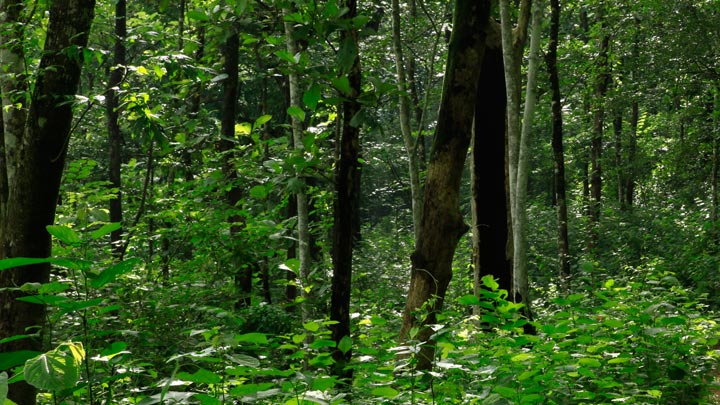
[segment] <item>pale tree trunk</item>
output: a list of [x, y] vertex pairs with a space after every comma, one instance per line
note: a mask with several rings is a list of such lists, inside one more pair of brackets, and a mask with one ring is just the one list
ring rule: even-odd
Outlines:
[[550, 0], [551, 8], [551, 17], [550, 36], [547, 57], [547, 64], [550, 81], [551, 93], [553, 165], [554, 179], [554, 192], [556, 205], [559, 276], [561, 285], [567, 287], [570, 274], [570, 259], [567, 218], [567, 208], [563, 138], [562, 103], [557, 65], [557, 53], [561, 7], [559, 0]]
[[[422, 197], [419, 172], [418, 155], [416, 152], [415, 141], [412, 136], [411, 121], [411, 112], [409, 96], [410, 87], [406, 77], [405, 66], [401, 36], [399, 0], [392, 0], [392, 22], [393, 44], [395, 59], [397, 79], [397, 85], [399, 93], [399, 119], [400, 127], [408, 159], [408, 167], [410, 179], [413, 224], [415, 245], [419, 241], [420, 223], [422, 216]], [[418, 138], [418, 143], [422, 140]]]
[[[106, 98], [106, 105], [109, 147], [109, 177], [110, 187], [117, 190], [113, 192], [113, 197], [109, 202], [109, 216], [110, 222], [122, 223], [123, 218], [122, 207], [121, 176], [121, 163], [123, 136], [120, 127], [119, 118], [120, 114], [118, 93], [120, 85], [125, 74], [126, 57], [125, 38], [127, 33], [126, 24], [126, 0], [118, 0], [115, 6], [115, 37], [113, 66], [111, 67], [108, 85], [109, 89]], [[117, 259], [121, 256], [123, 252], [122, 235], [123, 231], [121, 227], [110, 234], [113, 254]]]
[[[298, 274], [301, 286], [307, 283], [311, 267], [309, 219], [309, 208], [304, 173], [296, 173], [297, 179], [301, 186], [295, 196], [296, 203], [294, 206], [297, 217], [297, 257], [299, 261]], [[289, 107], [301, 108], [301, 94], [299, 86], [299, 77], [296, 66], [290, 66], [288, 77]], [[297, 115], [290, 115], [294, 149], [300, 156], [304, 156], [304, 146], [303, 142], [304, 124]], [[292, 22], [287, 20], [290, 10], [285, 8], [283, 12], [286, 18], [284, 25], [286, 41], [286, 49], [290, 55], [295, 56], [298, 52], [297, 44], [293, 36], [294, 28]], [[309, 302], [302, 302], [301, 311], [303, 321], [307, 322], [309, 318]], [[307, 299], [307, 292], [302, 286], [300, 290], [302, 297]]]
[[[417, 355], [416, 370], [428, 370], [432, 368], [435, 350], [432, 338], [433, 330], [428, 325], [437, 323], [437, 313], [442, 310], [444, 297], [452, 275], [452, 262], [457, 243], [468, 228], [459, 209], [461, 179], [467, 152], [471, 138], [478, 84], [484, 54], [486, 34], [484, 28], [489, 19], [490, 0], [456, 0], [448, 57], [439, 114], [426, 178], [420, 238], [412, 257], [411, 280], [400, 335], [402, 342], [411, 339], [424, 343]], [[417, 316], [421, 307], [424, 317]]]
[[[72, 121], [72, 103], [80, 80], [81, 58], [75, 58], [68, 48], [85, 48], [94, 13], [95, 2], [91, 0], [56, 0], [51, 3], [46, 38], [41, 60], [30, 100], [29, 110], [25, 122], [20, 123], [14, 115], [9, 122], [7, 114], [3, 120], [4, 161], [7, 165], [1, 172], [8, 176], [0, 183], [7, 186], [1, 191], [3, 204], [0, 213], [0, 258], [23, 257], [45, 258], [51, 254], [51, 239], [45, 227], [53, 224]], [[0, 340], [16, 335], [37, 334], [31, 337], [0, 344], [0, 352], [6, 353], [24, 350], [36, 353], [42, 349], [42, 330], [45, 320], [45, 307], [16, 300], [25, 293], [4, 290], [30, 283], [45, 283], [49, 281], [50, 265], [43, 264], [0, 271]], [[23, 382], [11, 385], [8, 398], [19, 404], [32, 405], [36, 403], [36, 389]], [[18, 18], [22, 11], [22, 2], [6, 2], [0, 3], [0, 13], [10, 25], [20, 22]], [[3, 111], [12, 106], [6, 104], [8, 81], [23, 81], [24, 77], [3, 73]], [[0, 64], [14, 66], [16, 53], [10, 52], [9, 61], [6, 47], [0, 58]], [[27, 85], [19, 84], [15, 88], [27, 89]]]
[[525, 304], [526, 313], [530, 316], [528, 275], [527, 270], [527, 185], [529, 170], [529, 142], [536, 97], [535, 92], [540, 38], [541, 8], [538, 0], [534, 1], [532, 16], [532, 32], [528, 71], [528, 78], [523, 119], [520, 121], [520, 67], [524, 42], [518, 40], [526, 37], [520, 30], [527, 30], [527, 24], [523, 24], [523, 11], [527, 12], [530, 1], [522, 1], [519, 21], [515, 33], [512, 28], [509, 0], [500, 0], [503, 52], [505, 68], [506, 91], [508, 99], [507, 116], [509, 189], [512, 224], [513, 256], [513, 287], [512, 296], [515, 301]]

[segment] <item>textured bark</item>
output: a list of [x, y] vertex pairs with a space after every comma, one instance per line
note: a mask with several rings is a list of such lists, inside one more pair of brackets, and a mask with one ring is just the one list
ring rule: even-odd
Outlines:
[[550, 36], [546, 59], [551, 90], [552, 134], [553, 165], [554, 181], [554, 194], [557, 222], [558, 266], [561, 283], [566, 284], [565, 282], [570, 276], [570, 256], [568, 235], [566, 187], [565, 178], [565, 165], [563, 139], [562, 100], [560, 89], [557, 62], [557, 53], [561, 7], [559, 0], [550, 0], [551, 7]]
[[[436, 323], [437, 313], [442, 310], [444, 297], [452, 275], [452, 261], [459, 238], [468, 230], [459, 209], [459, 188], [465, 160], [471, 137], [479, 77], [484, 54], [486, 34], [483, 29], [489, 18], [490, 1], [456, 0], [445, 77], [439, 114], [426, 179], [420, 238], [412, 257], [411, 280], [400, 335], [401, 340], [413, 339], [424, 343], [418, 355], [416, 366], [418, 370], [431, 370], [434, 356], [434, 343], [431, 338], [433, 331], [427, 325]], [[418, 331], [411, 336], [410, 331]]]
[[[106, 100], [107, 121], [109, 142], [109, 186], [117, 190], [109, 203], [109, 216], [110, 222], [122, 223], [123, 218], [122, 207], [121, 178], [121, 163], [123, 136], [119, 123], [119, 102], [118, 98], [119, 88], [125, 73], [126, 57], [125, 38], [127, 34], [126, 23], [126, 0], [118, 0], [115, 9], [115, 37], [113, 65], [111, 69]], [[122, 254], [123, 248], [121, 239], [123, 232], [122, 228], [112, 232], [110, 238], [114, 255], [119, 258]]]
[[[5, 158], [7, 179], [7, 200], [0, 213], [0, 258], [19, 257], [48, 257], [51, 252], [51, 239], [45, 228], [53, 223], [72, 120], [72, 102], [79, 83], [82, 58], [81, 48], [86, 45], [95, 5], [94, 0], [56, 0], [51, 3], [46, 40], [30, 103], [26, 122], [20, 127], [4, 121]], [[42, 350], [40, 334], [45, 318], [45, 307], [16, 300], [22, 293], [16, 291], [0, 290], [0, 340], [10, 336], [38, 333], [37, 337], [17, 340], [0, 345], [0, 352], [27, 351]], [[35, 265], [0, 272], [0, 288], [17, 287], [27, 283], [43, 283], [49, 281], [50, 265]], [[34, 388], [24, 383], [16, 383], [10, 387], [9, 398], [18, 404], [31, 405], [36, 403]], [[6, 147], [9, 139], [16, 141], [14, 149]], [[6, 79], [23, 80], [22, 76], [6, 77]], [[16, 2], [3, 2], [0, 7], [5, 7]]]
[[[411, 119], [411, 104], [410, 106], [412, 92], [407, 93], [412, 87], [406, 76], [400, 22], [400, 11], [399, 0], [392, 0], [392, 27], [393, 47], [395, 59], [397, 79], [397, 85], [399, 93], [399, 122], [402, 136], [408, 158], [408, 167], [410, 182], [412, 209], [413, 227], [415, 239], [415, 244], [417, 244], [420, 230], [420, 224], [422, 217], [422, 201], [421, 186], [418, 159], [415, 146], [415, 141], [412, 136]], [[418, 138], [417, 142], [423, 141]]]
[[487, 39], [476, 99], [474, 133], [472, 148], [471, 185], [472, 195], [471, 206], [473, 217], [473, 258], [475, 294], [479, 294], [479, 282], [483, 275], [492, 275], [501, 287], [508, 292], [512, 291], [512, 265], [507, 253], [510, 241], [507, 222], [508, 212], [506, 173], [506, 144], [505, 140], [506, 102], [505, 84], [499, 24], [492, 22], [486, 25]]
[[[332, 257], [333, 261], [333, 275], [331, 289], [331, 298], [330, 319], [337, 322], [330, 327], [336, 346], [332, 353], [335, 363], [332, 373], [348, 384], [352, 384], [352, 368], [347, 367], [352, 356], [352, 349], [342, 350], [340, 344], [343, 339], [350, 338], [350, 305], [353, 247], [355, 240], [360, 231], [359, 226], [360, 162], [359, 124], [353, 121], [361, 106], [358, 101], [361, 91], [361, 73], [359, 51], [358, 33], [356, 29], [347, 29], [340, 32], [341, 47], [350, 47], [354, 53], [354, 59], [348, 71], [341, 69], [340, 74], [347, 75], [350, 86], [350, 94], [343, 94], [341, 128], [339, 140], [339, 158], [336, 163], [334, 176], [335, 190]], [[357, 16], [357, 0], [346, 0], [342, 3], [348, 10], [346, 18], [351, 19]]]

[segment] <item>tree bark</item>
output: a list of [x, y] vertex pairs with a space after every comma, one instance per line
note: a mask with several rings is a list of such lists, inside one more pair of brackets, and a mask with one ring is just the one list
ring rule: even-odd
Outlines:
[[[406, 78], [405, 65], [401, 35], [399, 0], [392, 0], [392, 32], [397, 78], [397, 85], [399, 93], [399, 120], [401, 132], [408, 158], [408, 168], [410, 180], [413, 225], [415, 245], [418, 243], [420, 228], [420, 224], [422, 217], [422, 197], [418, 158], [415, 145], [415, 141], [412, 136], [411, 119], [410, 93], [411, 85]], [[423, 141], [418, 138], [417, 142]]]
[[436, 322], [437, 313], [442, 310], [444, 297], [452, 275], [452, 261], [458, 241], [468, 228], [459, 209], [459, 190], [465, 160], [471, 137], [480, 71], [484, 55], [486, 35], [484, 29], [489, 17], [490, 1], [466, 0], [456, 0], [446, 70], [439, 115], [435, 132], [426, 180], [420, 238], [412, 257], [411, 280], [400, 335], [401, 340], [413, 339], [424, 343], [417, 357], [416, 370], [431, 370], [434, 356], [431, 325]]
[[[304, 174], [298, 172], [296, 176], [301, 187], [296, 191], [294, 207], [296, 213], [297, 221], [297, 257], [299, 261], [299, 267], [298, 272], [302, 283], [307, 283], [310, 272], [312, 259], [310, 247], [309, 214], [309, 205]], [[289, 107], [301, 108], [302, 98], [299, 86], [299, 77], [296, 66], [290, 66], [288, 77]], [[293, 141], [293, 148], [300, 156], [304, 156], [305, 150], [303, 141], [304, 131], [304, 124], [298, 116], [290, 115], [291, 126]], [[289, 54], [295, 56], [298, 52], [298, 47], [293, 35], [294, 30], [293, 23], [286, 19], [284, 23], [286, 42], [286, 48]], [[310, 317], [308, 303], [306, 302], [301, 305], [303, 321], [307, 321]], [[305, 289], [300, 289], [303, 298], [308, 298]], [[290, 14], [290, 9], [283, 9], [286, 17]]]
[[[79, 83], [82, 58], [81, 49], [86, 46], [95, 6], [94, 0], [56, 0], [51, 3], [45, 44], [30, 102], [28, 116], [21, 126], [3, 119], [6, 168], [2, 171], [8, 175], [2, 182], [7, 185], [3, 198], [5, 202], [0, 213], [0, 258], [23, 257], [45, 258], [51, 254], [51, 239], [45, 227], [53, 224], [72, 121], [72, 103]], [[0, 339], [16, 335], [37, 334], [36, 337], [17, 340], [0, 345], [0, 350], [5, 353], [24, 350], [36, 352], [42, 349], [41, 333], [45, 318], [45, 307], [15, 300], [25, 294], [15, 290], [5, 290], [29, 283], [44, 283], [49, 281], [50, 265], [44, 264], [0, 271]], [[21, 381], [10, 386], [9, 398], [18, 404], [31, 405], [36, 403], [36, 389]], [[5, 22], [18, 23], [21, 10], [10, 10], [14, 7], [20, 7], [20, 2], [0, 3], [0, 15], [5, 15]], [[6, 77], [9, 80], [25, 80], [21, 76]], [[0, 60], [4, 67], [6, 63], [4, 52]], [[10, 106], [3, 100], [3, 111]], [[3, 84], [3, 95], [7, 97], [11, 94], [6, 93]]]
[[[339, 140], [339, 158], [336, 163], [334, 176], [335, 188], [332, 256], [333, 260], [333, 275], [331, 289], [331, 298], [330, 319], [337, 322], [330, 326], [332, 338], [337, 343], [332, 353], [334, 361], [333, 374], [346, 384], [352, 384], [352, 368], [347, 367], [352, 357], [351, 347], [343, 347], [342, 343], [350, 339], [350, 306], [352, 271], [353, 245], [360, 232], [359, 215], [360, 178], [360, 123], [355, 121], [361, 106], [358, 99], [361, 94], [361, 75], [358, 34], [357, 29], [349, 28], [341, 31], [340, 36], [341, 51], [351, 52], [353, 58], [351, 66], [340, 66], [339, 74], [347, 76], [351, 93], [343, 94], [341, 128]], [[346, 0], [342, 2], [348, 11], [344, 17], [351, 20], [357, 16], [357, 0]]]
[[[107, 120], [109, 143], [109, 177], [110, 187], [114, 189], [112, 198], [109, 202], [109, 216], [110, 222], [122, 223], [123, 218], [122, 207], [121, 176], [121, 163], [123, 136], [120, 128], [119, 119], [120, 112], [119, 107], [119, 87], [125, 74], [126, 57], [125, 38], [127, 34], [126, 23], [126, 0], [118, 0], [115, 7], [115, 37], [113, 66], [111, 68], [106, 101]], [[122, 235], [123, 231], [121, 227], [110, 234], [113, 254], [117, 259], [121, 256], [123, 252]]]
[[557, 53], [561, 7], [559, 0], [550, 0], [551, 7], [550, 36], [546, 59], [550, 82], [551, 92], [552, 130], [552, 140], [555, 205], [557, 221], [557, 235], [559, 274], [561, 284], [566, 285], [570, 275], [570, 256], [568, 235], [566, 187], [565, 180], [565, 165], [563, 139], [562, 101], [557, 64]]

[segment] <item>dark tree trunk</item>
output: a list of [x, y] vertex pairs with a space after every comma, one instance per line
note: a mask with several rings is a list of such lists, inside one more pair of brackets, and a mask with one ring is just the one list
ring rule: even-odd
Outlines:
[[[411, 258], [412, 262], [411, 280], [400, 335], [401, 340], [413, 339], [424, 343], [418, 355], [416, 370], [431, 370], [435, 351], [433, 343], [430, 338], [433, 332], [427, 325], [436, 323], [436, 314], [442, 310], [444, 297], [452, 275], [452, 260], [459, 239], [468, 229], [459, 210], [460, 184], [466, 156], [470, 144], [479, 77], [484, 55], [486, 35], [484, 29], [489, 17], [490, 1], [466, 0], [456, 0], [451, 37], [440, 109], [430, 158], [425, 186], [423, 216], [419, 241]], [[422, 307], [427, 316], [419, 319], [415, 314]], [[418, 333], [410, 336], [416, 326]]]
[[[8, 177], [2, 181], [8, 186], [3, 192], [3, 202], [0, 225], [0, 258], [23, 257], [45, 258], [51, 254], [51, 239], [45, 227], [53, 224], [72, 121], [72, 104], [79, 82], [82, 60], [67, 49], [85, 48], [94, 13], [95, 2], [91, 0], [54, 0], [50, 6], [50, 17], [44, 49], [38, 70], [43, 73], [37, 76], [29, 107], [27, 122], [22, 128], [10, 128], [4, 121], [3, 141], [13, 137], [17, 142], [17, 155], [10, 160], [8, 154], [4, 156], [5, 162], [15, 162], [13, 167], [5, 167], [3, 171]], [[0, 339], [18, 335], [41, 333], [45, 318], [45, 307], [15, 300], [24, 294], [17, 291], [0, 290]], [[44, 283], [49, 281], [50, 265], [44, 264], [0, 271], [0, 288], [15, 287], [28, 283]], [[21, 381], [10, 386], [9, 398], [18, 404], [31, 405], [36, 403], [36, 389]], [[42, 349], [42, 338], [38, 336], [0, 344], [0, 352], [5, 353], [24, 350], [36, 352]]]
[[551, 91], [552, 131], [554, 194], [557, 222], [557, 231], [559, 274], [562, 283], [570, 277], [570, 254], [569, 250], [567, 208], [563, 135], [563, 128], [561, 96], [557, 65], [557, 53], [561, 7], [559, 0], [551, 0], [551, 20], [549, 44], [546, 59], [550, 82]]
[[590, 192], [589, 213], [589, 231], [588, 248], [592, 251], [597, 247], [599, 235], [599, 227], [601, 205], [602, 187], [602, 170], [601, 163], [602, 153], [605, 109], [604, 104], [609, 81], [609, 75], [608, 54], [610, 37], [606, 33], [600, 40], [597, 64], [597, 74], [594, 94], [593, 107], [593, 125], [590, 156]]
[[[116, 190], [113, 197], [109, 202], [109, 216], [110, 222], [122, 223], [123, 218], [122, 207], [121, 178], [121, 171], [123, 135], [120, 128], [119, 121], [120, 112], [119, 107], [118, 90], [125, 74], [126, 57], [125, 38], [127, 34], [126, 23], [126, 0], [118, 0], [115, 9], [115, 37], [113, 66], [111, 68], [106, 103], [109, 144], [109, 177], [110, 187]], [[120, 228], [110, 233], [113, 255], [117, 258], [121, 257], [123, 253], [122, 234], [124, 229]]]
[[[345, 100], [342, 104], [342, 116], [340, 137], [337, 141], [339, 145], [339, 158], [336, 164], [335, 176], [335, 191], [332, 258], [333, 256], [333, 270], [330, 317], [336, 324], [331, 325], [332, 337], [336, 343], [336, 347], [332, 354], [335, 364], [333, 373], [346, 383], [351, 385], [352, 369], [347, 367], [352, 355], [350, 348], [341, 346], [341, 342], [350, 338], [350, 303], [352, 272], [353, 245], [360, 231], [359, 226], [360, 164], [359, 124], [352, 121], [361, 108], [358, 100], [361, 90], [361, 75], [357, 29], [342, 30], [340, 38], [342, 48], [355, 54], [352, 64], [345, 71], [341, 65], [340, 73], [347, 75], [351, 90], [350, 94], [344, 94]], [[347, 0], [343, 4], [349, 9], [345, 17], [352, 20], [357, 14], [357, 0]]]
[[474, 240], [473, 255], [476, 285], [483, 275], [492, 275], [499, 284], [501, 289], [512, 291], [512, 265], [507, 252], [510, 241], [508, 229], [508, 205], [506, 177], [506, 143], [505, 139], [506, 125], [506, 97], [502, 50], [500, 42], [500, 27], [495, 23], [489, 23], [486, 27], [488, 34], [476, 98], [474, 136], [472, 148], [472, 198]]
[[615, 154], [614, 156], [616, 172], [616, 183], [617, 200], [621, 210], [624, 210], [626, 207], [624, 187], [625, 169], [622, 158], [623, 148], [622, 136], [623, 128], [622, 129], [623, 120], [622, 109], [619, 105], [614, 112], [613, 120], [614, 150]]
[[[223, 97], [221, 123], [221, 139], [218, 146], [223, 156], [223, 166], [224, 178], [228, 185], [226, 196], [229, 211], [228, 220], [233, 242], [232, 249], [236, 248], [241, 227], [242, 218], [238, 213], [240, 209], [238, 205], [242, 198], [242, 193], [234, 160], [235, 154], [235, 126], [236, 120], [239, 77], [238, 65], [239, 61], [239, 35], [235, 28], [231, 26], [231, 32], [227, 38], [224, 47], [224, 72], [227, 76], [223, 82]], [[250, 305], [252, 292], [252, 274], [253, 268], [246, 263], [240, 263], [239, 255], [236, 251], [232, 256], [235, 261], [233, 265], [235, 282], [239, 296], [236, 306], [241, 307]]]
[[630, 132], [628, 142], [628, 153], [627, 151], [628, 167], [626, 173], [624, 190], [625, 194], [625, 201], [628, 207], [632, 207], [634, 203], [635, 182], [636, 162], [635, 164], [637, 145], [637, 130], [639, 118], [639, 106], [637, 100], [633, 100], [631, 108], [630, 127]]

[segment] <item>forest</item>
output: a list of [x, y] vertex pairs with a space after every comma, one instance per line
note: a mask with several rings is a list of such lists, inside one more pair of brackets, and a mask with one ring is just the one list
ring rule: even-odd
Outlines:
[[720, 2], [716, 0], [183, 0], [0, 0], [0, 405], [223, 404], [720, 404]]

